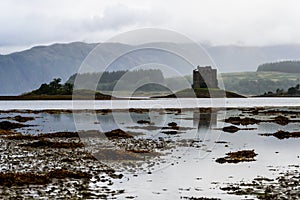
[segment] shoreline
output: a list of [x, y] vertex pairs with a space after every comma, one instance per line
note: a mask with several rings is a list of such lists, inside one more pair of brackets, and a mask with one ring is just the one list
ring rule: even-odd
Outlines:
[[[43, 100], [47, 101], [50, 100], [54, 101], [59, 100], [124, 100], [122, 99], [126, 100], [126, 98], [117, 98], [108, 96], [103, 98], [103, 97], [85, 96], [81, 96], [63, 95], [57, 95], [49, 96], [51, 95], [43, 96], [45, 95], [41, 95], [39, 96], [0, 96], [0, 101], [5, 101], [9, 100], [14, 101], [23, 100], [27, 101], [28, 100], [35, 101], [35, 100], [39, 101], [39, 100], [43, 101]], [[91, 97], [94, 97], [94, 99], [91, 99]]]
[[274, 99], [278, 98], [280, 99], [287, 98], [291, 98], [295, 99], [300, 98], [300, 96], [261, 96], [233, 97], [227, 98], [229, 97], [218, 97], [214, 98], [208, 97], [199, 97], [195, 98], [186, 96], [179, 97], [163, 96], [158, 96], [143, 98], [145, 97], [108, 97], [102, 98], [104, 97], [84, 96], [60, 95], [46, 96], [40, 95], [42, 96], [0, 96], [0, 102], [3, 101], [82, 101], [101, 101], [122, 100], [156, 100], [154, 101], [162, 100], [166, 100], [187, 99], [251, 99], [260, 98], [258, 99], [267, 98]]
[[105, 109], [63, 109], [59, 108], [47, 109], [30, 109], [26, 108], [22, 109], [0, 109], [0, 114], [3, 113], [15, 113], [13, 112], [22, 113], [26, 113], [30, 112], [37, 113], [50, 112], [48, 113], [56, 112], [68, 113], [93, 112], [100, 113], [121, 112], [133, 112], [140, 113], [152, 111], [156, 112], [163, 111], [177, 112], [194, 111], [198, 110], [201, 111], [213, 110], [216, 111], [224, 110], [245, 109], [265, 109], [286, 108], [300, 108], [300, 106], [252, 106], [248, 107], [242, 106], [240, 107], [205, 107], [183, 108], [175, 108], [171, 107], [165, 108], [127, 108]]
[[[190, 188], [195, 188], [196, 193], [187, 191], [183, 194], [176, 194], [182, 198], [193, 199], [194, 194], [201, 195], [205, 199], [222, 199], [232, 196], [246, 195], [253, 198], [259, 196], [266, 199], [271, 195], [284, 196], [286, 191], [292, 188], [288, 183], [284, 189], [277, 187], [282, 182], [276, 181], [278, 176], [286, 182], [293, 183], [293, 174], [288, 171], [299, 168], [288, 167], [298, 161], [297, 154], [293, 152], [293, 159], [282, 163], [268, 161], [266, 157], [270, 156], [274, 157], [288, 155], [289, 149], [260, 146], [256, 139], [271, 141], [277, 140], [281, 143], [287, 142], [295, 145], [298, 136], [287, 127], [286, 131], [290, 131], [292, 137], [281, 139], [276, 137], [275, 129], [270, 129], [271, 134], [262, 135], [257, 126], [262, 126], [266, 123], [272, 123], [276, 126], [284, 127], [272, 119], [277, 116], [283, 115], [290, 119], [287, 123], [298, 123], [300, 116], [299, 105], [298, 110], [274, 109], [269, 110], [265, 107], [239, 108], [228, 109], [227, 122], [215, 121], [219, 118], [214, 116], [220, 109], [155, 109], [155, 115], [169, 117], [168, 124], [161, 126], [158, 120], [146, 118], [146, 113], [153, 110], [146, 109], [129, 109], [129, 112], [141, 114], [139, 118], [121, 128], [108, 131], [89, 128], [82, 131], [73, 130], [66, 126], [56, 127], [50, 119], [57, 114], [68, 115], [71, 110], [50, 110], [36, 111], [24, 110], [17, 114], [17, 110], [0, 112], [3, 116], [2, 120], [10, 120], [1, 126], [10, 130], [1, 130], [2, 145], [1, 150], [5, 152], [4, 157], [10, 161], [0, 163], [6, 171], [0, 175], [7, 181], [12, 176], [20, 178], [7, 183], [14, 185], [23, 184], [17, 188], [4, 185], [0, 187], [3, 191], [7, 188], [11, 189], [10, 193], [4, 193], [3, 197], [7, 195], [16, 197], [18, 193], [27, 196], [32, 195], [27, 188], [34, 192], [37, 186], [39, 191], [48, 192], [47, 187], [56, 188], [50, 194], [52, 198], [59, 193], [65, 197], [88, 197], [92, 199], [115, 197], [121, 198], [144, 197], [141, 192], [132, 192], [132, 185], [138, 182], [147, 185], [147, 180], [152, 178], [152, 174], [161, 169], [171, 170], [177, 167], [184, 175], [186, 169], [185, 160], [198, 169], [198, 163], [192, 160], [198, 158], [201, 145], [212, 145], [212, 150], [203, 148], [203, 153], [208, 153], [209, 158], [203, 163], [216, 168], [216, 173], [227, 173], [225, 178], [216, 175], [213, 179], [205, 176], [205, 173], [198, 172], [188, 175], [189, 183], [182, 185]], [[232, 124], [240, 129], [234, 133], [209, 128], [212, 138], [212, 143], [202, 140], [195, 140], [194, 131], [200, 130], [199, 125], [203, 127], [203, 122], [222, 128]], [[100, 109], [96, 123], [92, 120], [85, 121], [94, 127], [98, 123], [109, 123], [104, 120], [109, 117], [111, 111], [128, 112], [128, 109], [111, 110], [107, 109]], [[152, 192], [161, 191], [160, 196], [167, 195], [163, 190], [170, 191], [173, 187], [184, 188], [180, 185], [166, 185], [158, 179], [158, 186], [151, 188]], [[256, 170], [250, 176], [246, 175], [248, 168], [243, 168], [244, 165], [265, 168], [264, 172]], [[200, 192], [198, 185], [193, 181], [202, 181], [213, 189], [204, 186], [201, 190], [212, 192], [212, 195], [206, 195]], [[235, 137], [243, 138], [248, 135], [247, 145], [236, 143]], [[34, 176], [43, 182], [44, 186], [25, 178]], [[246, 173], [241, 175], [232, 172], [228, 169], [236, 167]], [[54, 129], [49, 130], [33, 126], [38, 124], [44, 126], [51, 125]], [[150, 134], [157, 131], [161, 132], [161, 138], [153, 138]], [[191, 110], [200, 111], [199, 116], [189, 112], [183, 112]], [[253, 152], [254, 158], [249, 157], [243, 152]], [[68, 123], [62, 115], [60, 121], [55, 123]], [[177, 176], [168, 177], [167, 173], [161, 175], [176, 180]], [[273, 169], [279, 170], [277, 174], [271, 175]], [[218, 137], [219, 131], [223, 134], [222, 140]], [[34, 156], [27, 160], [28, 152]], [[217, 162], [221, 159], [225, 159], [227, 163]], [[78, 187], [74, 180], [85, 187]], [[13, 128], [23, 124], [24, 128]], [[37, 164], [43, 167], [36, 169]], [[266, 163], [259, 163], [264, 159]], [[292, 195], [299, 195], [297, 191]], [[33, 113], [27, 116], [26, 112]], [[185, 123], [179, 124], [182, 119]], [[228, 180], [226, 177], [235, 177]], [[18, 163], [28, 164], [23, 166]], [[86, 110], [79, 110], [85, 112], [90, 112]], [[246, 129], [248, 126], [254, 129]], [[187, 147], [192, 151], [186, 151]], [[246, 120], [250, 124], [245, 124]], [[142, 185], [139, 189], [143, 189]]]

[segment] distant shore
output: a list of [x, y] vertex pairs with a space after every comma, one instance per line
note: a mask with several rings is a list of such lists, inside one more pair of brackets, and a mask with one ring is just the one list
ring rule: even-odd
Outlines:
[[[82, 96], [64, 95], [32, 95], [28, 96], [0, 96], [0, 101], [11, 100], [90, 100], [92, 99], [91, 97], [93, 96]], [[121, 98], [116, 98], [109, 95], [105, 95], [98, 97], [94, 97], [95, 100], [112, 100], [119, 99]]]
[[258, 97], [262, 97], [263, 99], [263, 97], [274, 98], [288, 98], [286, 97], [291, 98], [299, 98], [300, 96], [300, 95], [259, 95], [255, 96], [250, 96], [252, 97], [256, 97], [254, 98]]

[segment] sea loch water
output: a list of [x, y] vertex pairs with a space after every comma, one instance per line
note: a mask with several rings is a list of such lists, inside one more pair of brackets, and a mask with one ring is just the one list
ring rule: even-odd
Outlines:
[[300, 98], [218, 98], [214, 99], [204, 98], [200, 98], [196, 99], [192, 98], [179, 98], [175, 99], [137, 100], [106, 100], [92, 101], [94, 100], [86, 101], [75, 100], [57, 101], [0, 101], [0, 110], [25, 109], [33, 110], [54, 109], [76, 109], [74, 110], [83, 109], [117, 109], [140, 108], [205, 108], [209, 107], [218, 108], [225, 108], [248, 107], [289, 107], [300, 106]]

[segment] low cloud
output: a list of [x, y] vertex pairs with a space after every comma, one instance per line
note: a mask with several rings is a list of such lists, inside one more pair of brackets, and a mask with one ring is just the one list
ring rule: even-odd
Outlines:
[[230, 44], [239, 45], [265, 45], [295, 43], [300, 43], [300, 29], [298, 25], [300, 14], [298, 10], [300, 2], [296, 0], [277, 1], [275, 0], [247, 0], [243, 1], [237, 0], [188, 0], [184, 1], [168, 0], [163, 1], [159, 0], [148, 0], [138, 1], [130, 0], [116, 1], [102, 0], [104, 1], [93, 0], [87, 1], [79, 0], [75, 3], [71, 0], [64, 0], [60, 1], [46, 0], [42, 1], [36, 0], [26, 1], [12, 0], [10, 1], [1, 1], [0, 26], [2, 27], [0, 33], [0, 46], [27, 46], [44, 43], [79, 41], [94, 42], [99, 42], [104, 41], [121, 32], [139, 28], [152, 27], [169, 29], [183, 33], [197, 41], [208, 43], [214, 45], [226, 45]]

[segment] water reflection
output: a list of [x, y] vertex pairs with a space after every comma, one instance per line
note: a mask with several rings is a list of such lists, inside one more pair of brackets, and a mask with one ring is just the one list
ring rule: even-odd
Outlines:
[[55, 122], [60, 122], [61, 120], [61, 114], [53, 114], [53, 118]]
[[204, 129], [206, 130], [212, 127], [215, 127], [217, 123], [217, 111], [214, 109], [199, 109], [201, 110], [194, 111], [193, 114], [193, 125], [199, 129], [197, 130]]

